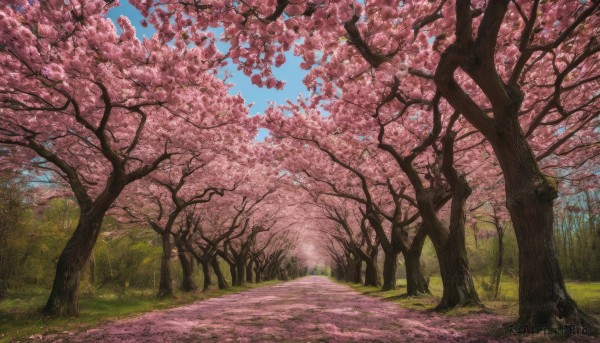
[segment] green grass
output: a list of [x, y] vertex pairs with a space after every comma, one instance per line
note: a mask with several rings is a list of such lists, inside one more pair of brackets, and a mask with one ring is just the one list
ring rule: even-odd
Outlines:
[[[361, 293], [379, 297], [395, 302], [405, 308], [419, 310], [427, 310], [433, 308], [439, 302], [443, 290], [440, 276], [430, 276], [430, 287], [431, 295], [427, 295], [415, 297], [406, 297], [402, 295], [406, 293], [406, 279], [397, 279], [397, 289], [392, 291], [382, 292], [378, 287], [365, 286], [354, 284], [348, 284], [353, 288]], [[497, 300], [490, 300], [483, 289], [481, 283], [475, 280], [477, 290], [486, 308], [472, 307], [454, 309], [446, 312], [446, 315], [460, 315], [470, 313], [492, 312], [500, 315], [511, 316], [518, 316], [518, 285], [516, 280], [509, 278], [504, 278], [501, 282], [500, 293]], [[567, 281], [566, 286], [570, 295], [577, 303], [581, 309], [600, 318], [600, 282], [591, 282]]]
[[0, 343], [8, 342], [35, 335], [87, 329], [108, 321], [135, 315], [150, 311], [169, 308], [191, 303], [195, 301], [202, 300], [239, 292], [250, 289], [279, 283], [282, 281], [270, 281], [257, 284], [250, 284], [225, 290], [210, 289], [206, 292], [198, 291], [192, 294], [176, 293], [173, 297], [161, 299], [154, 296], [153, 290], [137, 291], [130, 291], [125, 295], [119, 295], [109, 292], [98, 293], [93, 297], [82, 295], [80, 302], [80, 313], [79, 317], [61, 318], [51, 318], [40, 315], [39, 311], [44, 305], [48, 295], [48, 290], [36, 289], [9, 292], [7, 299], [0, 302]]

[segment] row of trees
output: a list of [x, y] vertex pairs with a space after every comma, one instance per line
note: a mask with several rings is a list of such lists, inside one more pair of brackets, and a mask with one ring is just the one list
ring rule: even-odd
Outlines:
[[[572, 194], [597, 187], [598, 143], [598, 57], [599, 1], [433, 1], [409, 3], [404, 1], [228, 1], [131, 1], [158, 33], [151, 38], [137, 41], [134, 28], [125, 16], [118, 19], [120, 35], [105, 13], [114, 3], [73, 1], [25, 2], [1, 6], [0, 67], [4, 77], [0, 82], [0, 142], [11, 150], [1, 157], [7, 167], [44, 170], [59, 176], [80, 207], [79, 224], [58, 261], [55, 281], [45, 312], [53, 314], [76, 314], [79, 277], [97, 239], [105, 213], [114, 208], [122, 217], [149, 224], [163, 239], [164, 251], [169, 251], [172, 237], [204, 266], [216, 255], [228, 262], [239, 283], [248, 270], [265, 263], [250, 257], [280, 225], [304, 235], [303, 225], [293, 225], [302, 214], [329, 222], [295, 240], [317, 242], [336, 262], [350, 259], [356, 279], [359, 261], [367, 263], [366, 282], [378, 284], [376, 261], [379, 248], [384, 254], [383, 289], [395, 288], [398, 254], [404, 257], [411, 295], [429, 292], [418, 263], [424, 240], [430, 238], [437, 256], [444, 292], [438, 310], [480, 303], [466, 254], [465, 233], [467, 222], [491, 221], [499, 238], [510, 220], [519, 248], [519, 324], [552, 327], [568, 324], [594, 331], [598, 324], [579, 309], [566, 290], [555, 247], [554, 202], [559, 193]], [[241, 95], [229, 95], [227, 85], [217, 78], [219, 67], [231, 61], [258, 86], [283, 88], [283, 81], [275, 79], [271, 69], [285, 63], [285, 53], [291, 50], [303, 58], [309, 97], [269, 108], [263, 118], [249, 117]], [[251, 143], [259, 124], [271, 130], [271, 137], [263, 144]], [[286, 203], [284, 210], [267, 201], [278, 179], [282, 183], [279, 204]], [[225, 41], [229, 51], [218, 51], [217, 40]], [[215, 26], [224, 29], [220, 39], [213, 35]], [[203, 213], [215, 204], [219, 215]]]
[[[292, 254], [299, 236], [289, 230], [294, 224], [283, 214], [291, 210], [280, 203], [280, 193], [285, 186], [276, 178], [260, 171], [260, 165], [254, 171], [235, 165], [229, 165], [229, 177], [233, 177], [234, 170], [243, 170], [243, 174], [228, 188], [218, 188], [219, 178], [226, 171], [221, 168], [228, 163], [220, 158], [211, 170], [211, 164], [202, 163], [195, 157], [179, 168], [173, 165], [163, 174], [158, 172], [146, 180], [139, 182], [136, 190], [123, 195], [117, 204], [144, 204], [144, 206], [117, 206], [124, 220], [150, 226], [161, 237], [163, 256], [161, 262], [158, 296], [170, 296], [173, 292], [169, 263], [174, 246], [183, 272], [182, 291], [192, 291], [197, 288], [192, 279], [193, 260], [201, 267], [204, 276], [202, 289], [206, 290], [211, 283], [210, 268], [214, 271], [220, 288], [228, 288], [227, 283], [220, 268], [219, 258], [228, 265], [232, 283], [235, 287], [250, 282], [258, 282], [278, 278], [287, 279], [288, 274], [296, 278], [304, 268]], [[211, 172], [216, 173], [211, 187], [203, 183]]]
[[76, 315], [79, 311], [79, 291], [82, 274], [89, 262], [107, 213], [121, 221], [149, 224], [161, 237], [163, 250], [159, 296], [172, 294], [169, 262], [174, 241], [182, 265], [185, 291], [196, 288], [190, 279], [191, 259], [197, 260], [203, 268], [206, 289], [211, 263], [222, 287], [227, 286], [220, 274], [217, 256], [229, 264], [234, 284], [242, 284], [254, 275], [257, 280], [299, 275], [303, 268], [301, 260], [293, 257], [295, 235], [284, 232], [292, 224], [281, 220], [289, 209], [277, 202], [277, 173], [260, 164], [262, 148], [252, 143], [257, 131], [257, 118], [250, 118], [242, 96], [229, 94], [230, 86], [217, 77], [221, 57], [214, 54], [214, 44], [209, 42], [192, 47], [179, 44], [165, 44], [159, 35], [139, 41], [135, 35], [135, 29], [125, 16], [117, 20], [121, 33], [106, 15], [113, 4], [102, 1], [4, 3], [0, 5], [0, 74], [0, 142], [3, 146], [2, 169], [23, 170], [38, 177], [36, 181], [49, 179], [53, 185], [38, 189], [37, 198], [46, 199], [68, 195], [73, 197], [79, 208], [77, 227], [58, 258], [51, 292], [43, 312], [50, 315]]
[[[191, 255], [187, 247], [179, 245], [164, 253], [161, 237], [146, 225], [117, 221], [114, 216], [108, 216], [103, 223], [103, 231], [81, 276], [81, 293], [86, 296], [94, 296], [98, 290], [102, 295], [107, 292], [125, 295], [155, 290], [172, 289], [173, 285], [184, 292], [195, 291], [198, 285], [203, 285], [205, 289], [211, 284], [226, 288], [233, 283], [237, 285], [247, 282], [258, 282], [279, 278], [296, 277], [304, 273], [303, 263], [290, 254], [295, 243], [289, 232], [279, 230], [278, 234], [266, 230], [260, 234], [270, 235], [264, 243], [261, 237], [256, 237], [248, 255], [249, 270], [240, 284], [235, 282], [236, 273], [232, 275], [225, 260], [217, 255], [213, 256], [211, 265], [206, 268]], [[43, 205], [31, 203], [32, 197], [37, 189], [15, 179], [14, 175], [4, 175], [0, 190], [0, 198], [11, 199], [9, 216], [4, 216], [2, 240], [0, 244], [0, 272], [3, 291], [36, 292], [40, 289], [47, 289], [52, 283], [52, 276], [47, 272], [55, 268], [60, 250], [73, 231], [77, 218], [77, 205], [70, 198], [56, 198]], [[166, 277], [161, 279], [161, 260], [165, 262], [164, 256], [168, 256], [167, 265], [162, 270], [167, 272]], [[204, 231], [213, 235], [222, 228], [216, 227]], [[174, 235], [175, 243], [183, 241]], [[225, 241], [233, 241], [234, 237], [229, 236]], [[257, 247], [257, 242], [263, 242], [263, 246]], [[204, 209], [204, 213], [210, 213], [209, 209]]]

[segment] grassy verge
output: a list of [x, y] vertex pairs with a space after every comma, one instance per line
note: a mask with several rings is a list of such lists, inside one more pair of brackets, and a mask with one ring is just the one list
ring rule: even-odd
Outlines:
[[[432, 276], [430, 279], [430, 287], [431, 295], [427, 295], [415, 297], [406, 297], [406, 279], [401, 279], [397, 280], [397, 289], [392, 291], [382, 292], [380, 288], [347, 283], [354, 289], [364, 294], [380, 297], [386, 300], [392, 301], [397, 303], [404, 308], [420, 310], [427, 310], [433, 308], [439, 301], [443, 292], [441, 278]], [[454, 309], [446, 312], [446, 315], [457, 315], [486, 312], [505, 316], [516, 317], [518, 314], [518, 285], [516, 280], [507, 278], [502, 280], [501, 284], [499, 297], [495, 300], [492, 300], [486, 297], [486, 292], [482, 289], [481, 284], [476, 281], [476, 287], [486, 308], [473, 307]], [[567, 281], [566, 284], [567, 289], [572, 298], [576, 301], [581, 309], [599, 318], [600, 318], [600, 282], [591, 282]]]
[[250, 284], [223, 290], [211, 289], [206, 292], [197, 292], [190, 294], [177, 293], [173, 297], [162, 299], [156, 298], [151, 290], [141, 291], [131, 291], [124, 295], [119, 295], [110, 292], [98, 293], [93, 297], [82, 296], [80, 303], [81, 314], [77, 317], [63, 318], [52, 318], [41, 316], [39, 312], [47, 299], [48, 291], [40, 289], [10, 292], [8, 298], [0, 302], [0, 343], [23, 339], [36, 335], [88, 329], [108, 321], [127, 317], [154, 310], [166, 309], [228, 294], [236, 293], [254, 288], [282, 283], [279, 281], [270, 281], [257, 284]]

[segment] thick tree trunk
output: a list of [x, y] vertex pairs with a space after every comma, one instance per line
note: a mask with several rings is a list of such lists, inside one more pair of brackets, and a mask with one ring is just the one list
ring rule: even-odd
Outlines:
[[178, 257], [181, 265], [182, 271], [182, 277], [181, 290], [184, 292], [191, 292], [196, 291], [197, 287], [193, 279], [193, 262], [191, 254], [186, 250], [184, 245], [176, 238], [175, 241], [178, 251]]
[[378, 287], [382, 284], [380, 284], [378, 269], [377, 262], [378, 249], [374, 249], [370, 255], [370, 259], [366, 259], [365, 279], [364, 286], [373, 286]]
[[365, 278], [364, 285], [367, 286], [373, 286], [377, 287], [381, 285], [380, 284], [377, 265], [371, 261], [366, 260]]
[[275, 261], [272, 261], [268, 267], [267, 278], [267, 280], [273, 280], [277, 278], [279, 274], [279, 262]]
[[281, 268], [280, 271], [279, 275], [279, 279], [283, 281], [287, 281], [288, 279], [288, 273], [286, 268]]
[[211, 277], [210, 272], [209, 265], [208, 261], [202, 261], [201, 263], [204, 281], [203, 279], [203, 291], [209, 290], [208, 289], [212, 283], [211, 281]]
[[[362, 260], [358, 255], [355, 260], [355, 263], [354, 268], [355, 266], [354, 278], [353, 282], [356, 283], [361, 284], [362, 282], [362, 268], [363, 262]], [[297, 277], [297, 275], [294, 276]]]
[[351, 256], [353, 255], [348, 254], [347, 258], [346, 269], [347, 281], [350, 282], [355, 282], [355, 270], [356, 272], [355, 263], [355, 259]]
[[382, 291], [392, 290], [396, 288], [396, 282], [397, 260], [397, 253], [392, 251], [385, 252], [385, 256], [383, 270], [383, 282]]
[[[446, 236], [441, 233], [446, 231], [439, 221], [434, 221], [434, 225], [429, 224], [433, 230], [426, 230], [430, 233], [434, 232], [432, 240], [434, 244], [439, 261], [440, 271], [444, 288], [442, 298], [436, 309], [443, 310], [459, 306], [482, 305], [476, 290], [469, 267], [465, 241], [466, 201], [472, 192], [465, 175], [456, 170], [453, 165], [453, 149], [455, 133], [446, 135], [442, 138], [443, 154], [442, 170], [451, 188], [452, 199], [450, 209], [450, 222]], [[440, 239], [445, 236], [444, 240]]]
[[343, 264], [342, 263], [341, 269], [340, 269], [343, 276], [343, 281], [348, 282], [352, 281], [351, 280], [351, 276], [349, 273], [348, 267], [347, 263]]
[[262, 267], [257, 261], [255, 264], [254, 275], [255, 273], [255, 282], [258, 283], [262, 282]]
[[170, 270], [170, 262], [172, 249], [171, 245], [170, 236], [170, 232], [161, 233], [162, 247], [162, 253], [160, 271], [159, 284], [158, 297], [165, 297], [172, 296], [173, 294], [172, 280]]
[[339, 281], [347, 281], [345, 272], [345, 268], [343, 264], [341, 263], [337, 263], [335, 269], [336, 279]]
[[522, 132], [515, 114], [502, 122], [500, 129], [503, 134], [495, 141], [491, 141], [503, 172], [507, 199], [506, 205], [513, 223], [519, 249], [519, 323], [523, 326], [534, 327], [539, 326], [556, 328], [561, 325], [573, 325], [579, 329], [585, 329], [589, 332], [598, 332], [598, 323], [580, 310], [567, 292], [562, 274], [556, 257], [553, 230], [553, 201], [557, 196], [557, 186], [555, 182], [542, 174], [527, 141]]
[[222, 289], [226, 289], [230, 287], [229, 286], [220, 268], [220, 266], [218, 260], [216, 256], [214, 256], [210, 259], [210, 263], [213, 270], [214, 271], [217, 278], [218, 288], [222, 290]]
[[52, 290], [46, 305], [42, 311], [45, 314], [55, 316], [73, 316], [79, 314], [79, 286], [81, 274], [89, 259], [101, 229], [104, 213], [94, 217], [86, 216], [82, 210], [77, 228], [67, 243], [58, 260]]
[[412, 296], [416, 296], [430, 293], [428, 288], [428, 284], [422, 273], [420, 260], [421, 254], [421, 250], [407, 252], [403, 254], [405, 262], [406, 275], [407, 283], [407, 295]]
[[235, 285], [242, 286], [246, 284], [246, 266], [245, 262], [243, 258], [240, 258], [237, 262], [235, 267], [237, 274], [237, 278], [236, 276], [237, 284]]
[[481, 303], [475, 288], [468, 264], [466, 249], [464, 242], [464, 231], [463, 233], [463, 240], [456, 239], [451, 236], [443, 247], [436, 247], [443, 287], [443, 294], [440, 303], [437, 305], [436, 310], [444, 310], [459, 306], [481, 305]]
[[414, 236], [409, 248], [403, 252], [403, 257], [404, 255], [407, 283], [407, 295], [414, 296], [425, 294], [430, 294], [427, 282], [422, 273], [420, 260], [424, 244], [427, 237], [425, 229], [421, 226], [415, 236]]
[[252, 259], [249, 259], [249, 261], [247, 265], [246, 266], [246, 282], [248, 283], [252, 283], [253, 281], [253, 267], [254, 263]]
[[[583, 315], [567, 292], [554, 251], [554, 243], [551, 230], [544, 230], [546, 226], [541, 223], [534, 231], [532, 225], [523, 225], [524, 230], [517, 231], [517, 239], [519, 247], [519, 324], [532, 328], [539, 325], [553, 328], [563, 325], [573, 325], [580, 326], [593, 332], [593, 322], [584, 313]], [[534, 212], [543, 208], [534, 209], [530, 207], [528, 212]], [[530, 221], [534, 218], [523, 219], [517, 221]]]
[[291, 279], [295, 279], [297, 276], [297, 266], [295, 262], [288, 264], [288, 267], [286, 268], [288, 271], [288, 275]]
[[265, 281], [269, 281], [273, 279], [270, 276], [270, 270], [268, 266], [269, 265], [265, 265], [264, 267], [263, 265], [262, 276], [262, 280]]
[[232, 286], [237, 286], [238, 284], [238, 275], [237, 271], [236, 266], [235, 264], [228, 263], [231, 277], [231, 282]]

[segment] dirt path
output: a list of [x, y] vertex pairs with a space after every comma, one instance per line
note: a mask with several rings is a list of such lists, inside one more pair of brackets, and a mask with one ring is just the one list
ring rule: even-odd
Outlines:
[[346, 286], [338, 284], [324, 277], [308, 277], [274, 286], [258, 288], [241, 293], [203, 301], [173, 309], [153, 312], [131, 319], [117, 321], [85, 332], [62, 336], [47, 337], [47, 341], [80, 342], [171, 342], [179, 341], [192, 342], [345, 342], [349, 341], [370, 342], [442, 342], [489, 341], [483, 336], [490, 328], [499, 327], [505, 319], [485, 314], [449, 318], [438, 314], [406, 310], [393, 303], [360, 294]]

